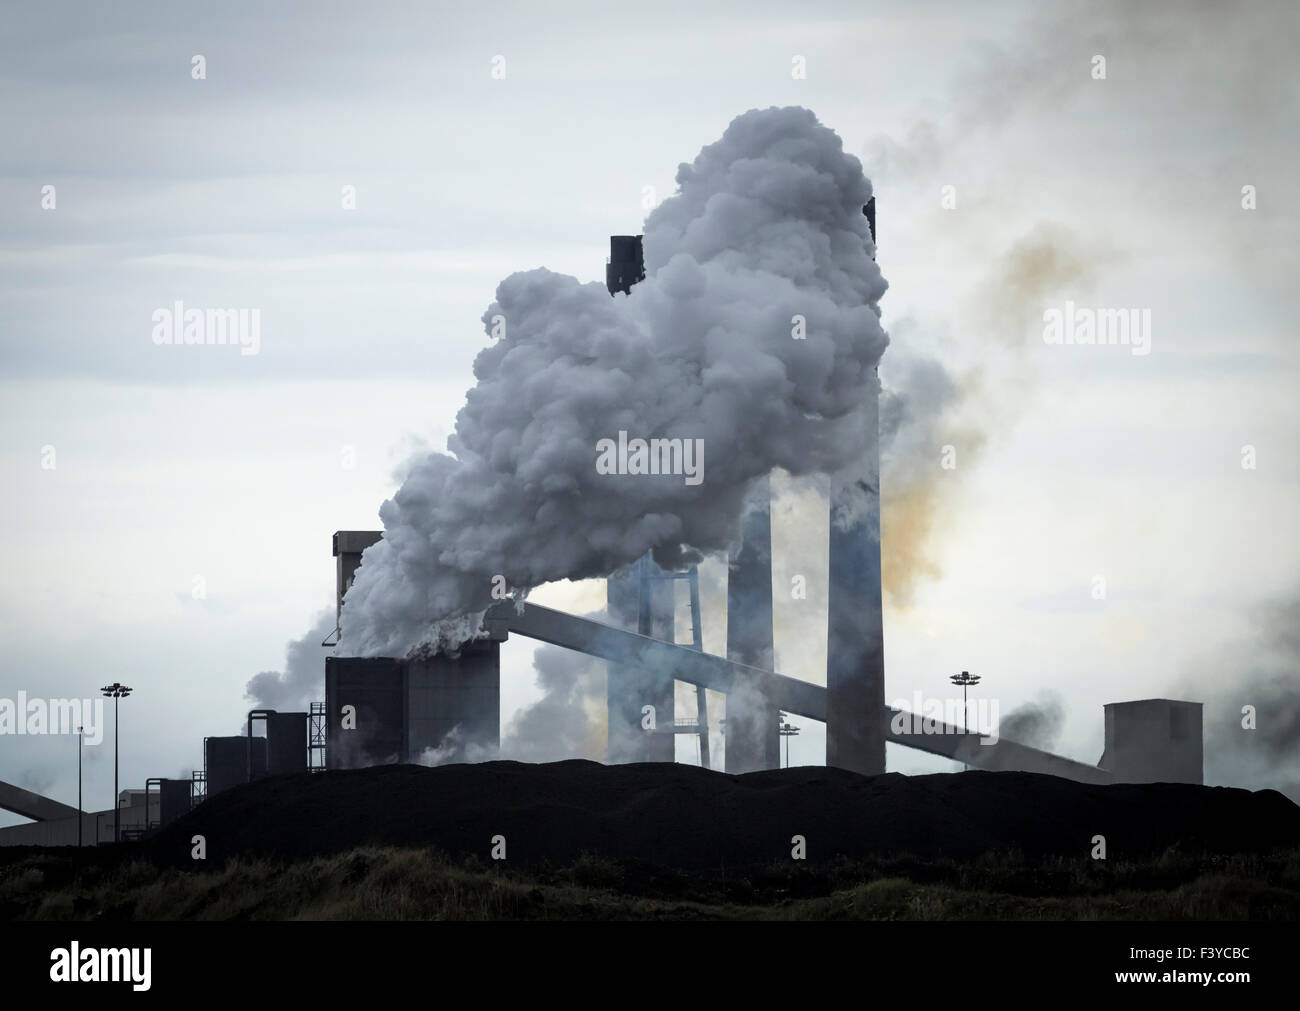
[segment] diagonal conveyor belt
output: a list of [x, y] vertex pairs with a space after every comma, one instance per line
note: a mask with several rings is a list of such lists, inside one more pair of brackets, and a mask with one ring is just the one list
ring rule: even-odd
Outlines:
[[[512, 601], [490, 607], [483, 623], [496, 639], [512, 632], [609, 661], [655, 669], [672, 669], [674, 678], [720, 692], [729, 692], [738, 679], [753, 681], [773, 705], [782, 710], [823, 722], [827, 720], [825, 688], [799, 679], [773, 673], [561, 611], [527, 603], [518, 608]], [[886, 728], [886, 740], [985, 769], [1045, 773], [1084, 782], [1103, 783], [1112, 781], [1104, 770], [1003, 739], [983, 745], [980, 737], [947, 724], [931, 724], [932, 733], [894, 733], [892, 727]], [[900, 711], [886, 707], [881, 718], [890, 722]]]
[[807, 682], [736, 663], [724, 658], [642, 635], [588, 619], [529, 603], [519, 613], [514, 603], [506, 602], [488, 610], [484, 623], [491, 631], [495, 622], [503, 622], [506, 630], [613, 662], [660, 670], [671, 669], [676, 679], [722, 692], [729, 692], [738, 677], [752, 680], [773, 704], [783, 710], [824, 722], [826, 718], [825, 688]]
[[0, 808], [37, 821], [45, 821], [71, 817], [76, 818], [77, 809], [41, 795], [4, 782], [0, 782]]

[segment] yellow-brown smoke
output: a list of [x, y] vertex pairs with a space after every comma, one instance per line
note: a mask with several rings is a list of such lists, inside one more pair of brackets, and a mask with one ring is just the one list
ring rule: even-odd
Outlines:
[[[970, 294], [964, 315], [973, 331], [962, 336], [988, 350], [985, 363], [951, 378], [955, 395], [945, 404], [920, 404], [916, 391], [900, 390], [900, 394], [911, 401], [908, 425], [924, 427], [919, 437], [907, 438], [903, 455], [882, 454], [882, 584], [893, 608], [909, 608], [919, 584], [941, 578], [943, 535], [960, 521], [962, 478], [987, 450], [1014, 427], [1032, 396], [1033, 378], [1030, 351], [1040, 334], [1033, 325], [1053, 298], [1079, 298], [1091, 288], [1098, 263], [1115, 255], [1057, 226], [1040, 225], [1012, 244]], [[951, 468], [945, 468], [945, 447], [951, 447]]]

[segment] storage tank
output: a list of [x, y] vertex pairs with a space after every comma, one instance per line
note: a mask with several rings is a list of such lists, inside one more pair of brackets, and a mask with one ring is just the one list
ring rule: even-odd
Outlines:
[[402, 661], [390, 658], [326, 657], [326, 709], [328, 721], [326, 768], [331, 769], [357, 768], [406, 761], [407, 750], [405, 728], [405, 670]]
[[308, 771], [308, 714], [304, 712], [281, 713], [273, 712], [266, 715], [267, 769], [269, 775], [281, 775]]
[[231, 787], [247, 783], [250, 777], [250, 755], [252, 778], [258, 778], [266, 773], [267, 754], [265, 738], [256, 737], [251, 739], [243, 735], [204, 738], [204, 755], [207, 791], [209, 797]]
[[165, 826], [190, 811], [192, 802], [192, 779], [159, 779], [159, 824]]

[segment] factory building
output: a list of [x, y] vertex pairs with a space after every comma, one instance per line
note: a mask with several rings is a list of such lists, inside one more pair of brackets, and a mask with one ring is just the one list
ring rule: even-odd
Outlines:
[[[673, 762], [675, 734], [698, 734], [702, 765], [709, 766], [706, 689], [726, 695], [724, 734], [727, 772], [740, 773], [779, 767], [779, 718], [782, 710], [826, 722], [828, 764], [864, 774], [884, 773], [886, 740], [982, 768], [1047, 773], [1086, 782], [1203, 782], [1202, 704], [1155, 698], [1105, 706], [1105, 750], [1098, 765], [1091, 766], [1006, 740], [982, 747], [978, 737], [948, 726], [938, 734], [890, 731], [894, 711], [885, 706], [884, 684], [877, 381], [865, 409], [864, 453], [854, 468], [831, 479], [826, 688], [774, 673], [770, 491], [766, 475], [753, 483], [728, 559], [727, 656], [703, 653], [697, 573], [664, 571], [647, 555], [607, 578], [607, 622], [597, 622], [530, 604], [503, 603], [488, 610], [483, 635], [455, 652], [397, 658], [325, 657], [324, 700], [305, 712], [251, 711], [243, 735], [204, 738], [204, 768], [187, 780], [154, 779], [118, 795], [119, 810], [85, 812], [0, 781], [0, 807], [32, 819], [33, 823], [0, 830], [0, 845], [77, 845], [112, 842], [115, 814], [128, 840], [182, 817], [197, 803], [266, 776], [358, 768], [386, 763], [481, 761], [498, 757], [500, 741], [500, 643], [512, 632], [598, 657], [607, 661], [608, 753], [609, 762]], [[382, 539], [379, 531], [340, 530], [332, 536], [336, 581], [336, 628], [323, 647], [346, 641], [343, 601], [367, 548]], [[645, 276], [642, 236], [612, 236], [605, 278], [609, 293], [628, 295]], [[692, 637], [689, 645], [676, 643], [676, 580], [690, 580]], [[697, 710], [681, 720], [675, 716], [675, 680], [696, 686]], [[862, 209], [875, 242], [875, 200]], [[647, 705], [655, 710], [657, 727], [648, 730], [644, 718]]]
[[358, 768], [372, 765], [440, 760], [483, 760], [496, 757], [500, 734], [500, 666], [498, 642], [482, 640], [466, 644], [457, 656], [437, 655], [414, 659], [331, 657], [325, 659], [325, 709], [329, 726], [325, 766], [330, 769]]
[[[0, 808], [35, 819], [31, 823], [0, 829], [0, 846], [90, 846], [113, 843], [115, 830], [115, 813], [113, 809], [81, 812], [79, 819], [77, 809], [0, 782]], [[120, 827], [123, 839], [129, 841], [187, 812], [190, 807], [190, 780], [165, 780], [150, 780], [145, 789], [124, 789], [118, 795]], [[78, 819], [81, 824], [78, 836]]]
[[1098, 766], [1111, 774], [1112, 781], [1128, 783], [1158, 782], [1203, 783], [1203, 707], [1200, 703], [1162, 699], [1151, 699], [1107, 704], [1104, 708], [1105, 748]]
[[[441, 653], [409, 658], [327, 657], [325, 663], [326, 769], [356, 768], [379, 764], [459, 760], [484, 760], [498, 756], [500, 739], [500, 643], [486, 638], [468, 642], [453, 656]], [[336, 564], [336, 643], [346, 638], [342, 603], [361, 562], [362, 551], [382, 539], [382, 531], [337, 531], [331, 540]]]

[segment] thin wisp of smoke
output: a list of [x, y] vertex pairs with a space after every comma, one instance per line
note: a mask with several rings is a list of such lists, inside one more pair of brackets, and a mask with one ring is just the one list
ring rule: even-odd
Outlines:
[[1290, 600], [1266, 608], [1256, 616], [1256, 634], [1249, 643], [1223, 650], [1214, 662], [1186, 677], [1175, 690], [1178, 696], [1205, 699], [1204, 717], [1205, 777], [1206, 784], [1277, 789], [1300, 803], [1300, 592], [1294, 592]]
[[960, 511], [959, 493], [969, 468], [979, 463], [988, 447], [1010, 431], [1029, 405], [1033, 390], [1030, 324], [1041, 319], [1042, 305], [1058, 292], [1085, 292], [1094, 282], [1095, 263], [1114, 257], [1100, 256], [1089, 242], [1059, 226], [1039, 225], [1017, 240], [998, 258], [968, 299], [968, 319], [979, 328], [981, 344], [999, 349], [995, 370], [982, 366], [960, 371], [908, 346], [908, 336], [927, 325], [910, 317], [893, 325], [900, 342], [887, 358], [881, 407], [882, 500], [882, 584], [893, 607], [908, 607], [920, 583], [941, 577], [942, 532]]

